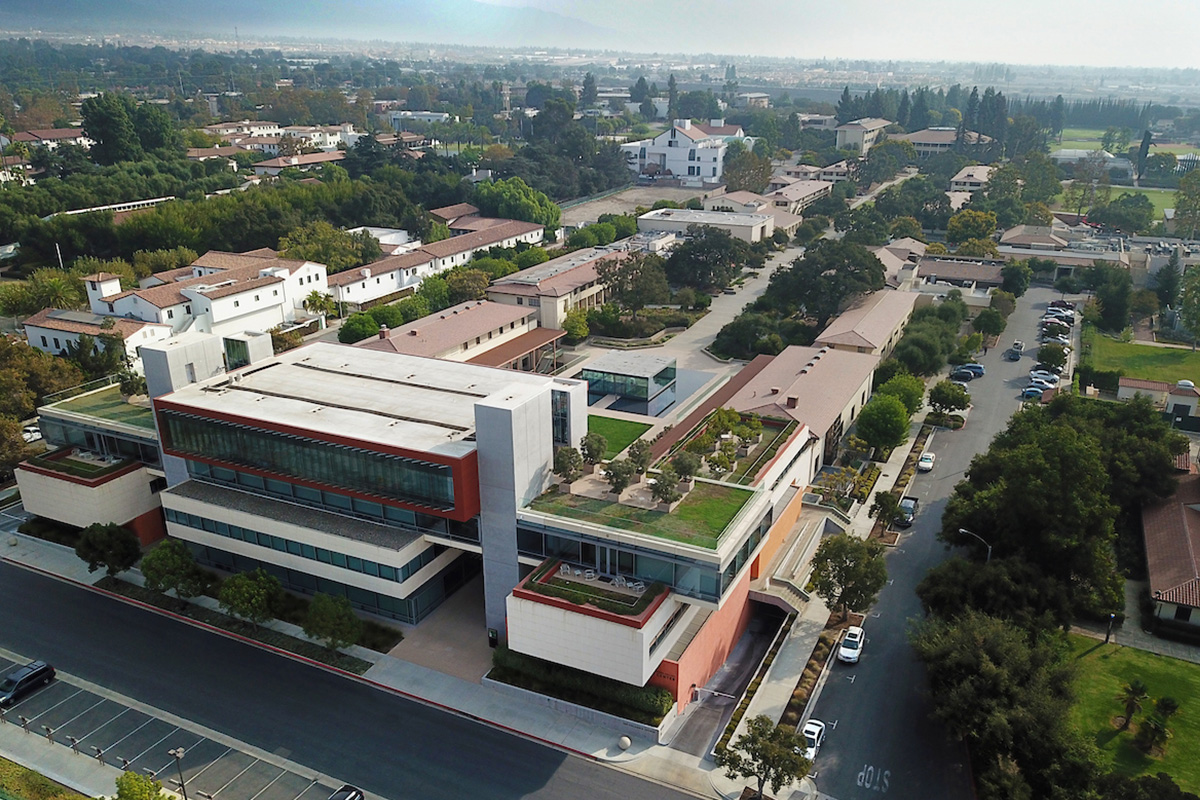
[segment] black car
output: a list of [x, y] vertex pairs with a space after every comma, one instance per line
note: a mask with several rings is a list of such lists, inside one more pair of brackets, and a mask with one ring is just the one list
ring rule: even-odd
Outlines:
[[364, 800], [365, 796], [363, 790], [348, 784], [342, 786], [331, 795], [329, 800]]
[[10, 706], [33, 691], [50, 683], [54, 678], [56, 673], [53, 667], [44, 661], [34, 661], [26, 665], [16, 668], [6, 675], [0, 683], [0, 706]]

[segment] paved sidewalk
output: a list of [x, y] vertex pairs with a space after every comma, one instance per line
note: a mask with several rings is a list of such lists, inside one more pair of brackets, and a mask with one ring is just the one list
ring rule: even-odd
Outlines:
[[[1139, 606], [1140, 599], [1147, 590], [1147, 583], [1138, 581], [1126, 581], [1124, 586], [1126, 619], [1122, 625], [1113, 628], [1111, 641], [1117, 644], [1195, 663], [1200, 663], [1200, 645], [1158, 637], [1141, 628], [1141, 612]], [[1078, 633], [1101, 640], [1105, 638], [1107, 625], [1097, 622], [1072, 624], [1072, 632]]]

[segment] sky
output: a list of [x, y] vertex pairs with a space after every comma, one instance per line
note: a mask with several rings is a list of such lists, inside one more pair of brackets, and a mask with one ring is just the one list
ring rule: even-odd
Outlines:
[[635, 49], [690, 53], [755, 54], [809, 58], [857, 58], [894, 60], [1000, 62], [1012, 64], [1039, 64], [1200, 68], [1200, 49], [1195, 46], [1195, 32], [1200, 29], [1200, 0], [1159, 0], [1153, 3], [1124, 0], [922, 0], [913, 3], [890, 0], [481, 0], [494, 5], [534, 7], [575, 17], [601, 27], [640, 33]]

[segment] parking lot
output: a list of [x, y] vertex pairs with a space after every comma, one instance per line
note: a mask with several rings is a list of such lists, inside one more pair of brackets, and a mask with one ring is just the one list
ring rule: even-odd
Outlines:
[[[76, 748], [80, 755], [99, 758], [109, 765], [155, 776], [166, 788], [178, 791], [180, 769], [188, 795], [209, 800], [326, 800], [337, 787], [328, 781], [290, 770], [119, 701], [101, 696], [60, 673], [55, 681], [4, 710], [5, 723], [25, 726], [31, 734], [50, 736], [57, 745]], [[0, 676], [18, 664], [0, 656]], [[184, 754], [178, 765], [169, 751], [184, 748]]]

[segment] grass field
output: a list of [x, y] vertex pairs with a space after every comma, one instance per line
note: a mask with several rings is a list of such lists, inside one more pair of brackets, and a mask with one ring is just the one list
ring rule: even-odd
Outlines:
[[1091, 337], [1091, 351], [1087, 358], [1089, 364], [1099, 370], [1118, 370], [1126, 377], [1163, 381], [1171, 383], [1184, 379], [1200, 382], [1200, 352], [1194, 352], [1187, 348], [1170, 348], [1120, 342], [1098, 333]]
[[1106, 129], [1074, 128], [1063, 128], [1062, 137], [1065, 140], [1090, 140], [1098, 142], [1102, 139]]
[[[1115, 200], [1123, 193], [1133, 193], [1146, 195], [1154, 206], [1155, 210], [1155, 220], [1162, 220], [1163, 209], [1175, 207], [1175, 190], [1113, 185], [1111, 189], [1111, 199]], [[1056, 210], [1062, 210], [1062, 197], [1061, 194], [1051, 207]], [[1075, 209], [1069, 209], [1073, 213]]]
[[598, 433], [605, 437], [607, 444], [607, 449], [603, 457], [607, 460], [614, 458], [652, 426], [649, 424], [592, 415], [588, 416], [588, 433]]
[[[1072, 713], [1072, 721], [1097, 747], [1102, 760], [1115, 771], [1130, 776], [1167, 772], [1185, 792], [1200, 791], [1200, 714], [1194, 706], [1200, 698], [1200, 665], [1118, 645], [1106, 645], [1093, 639], [1073, 634], [1070, 638], [1072, 654], [1079, 670], [1074, 685], [1077, 697]], [[1153, 702], [1165, 695], [1180, 701], [1181, 710], [1170, 718], [1168, 726], [1174, 733], [1160, 758], [1151, 757], [1133, 744], [1137, 724], [1153, 707]], [[1124, 710], [1118, 698], [1123, 686], [1136, 679], [1145, 682], [1151, 698], [1135, 716], [1131, 729], [1120, 731], [1112, 722], [1113, 718], [1124, 714]]]
[[[1099, 139], [1070, 139], [1064, 138], [1062, 142], [1053, 144], [1052, 149], [1075, 149], [1092, 150], [1099, 149], [1101, 143]], [[1182, 154], [1200, 152], [1200, 148], [1191, 145], [1171, 143], [1173, 144], [1154, 144], [1151, 149], [1150, 154], [1157, 152], [1172, 153], [1178, 156]]]

